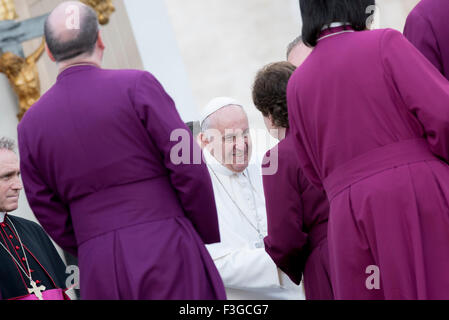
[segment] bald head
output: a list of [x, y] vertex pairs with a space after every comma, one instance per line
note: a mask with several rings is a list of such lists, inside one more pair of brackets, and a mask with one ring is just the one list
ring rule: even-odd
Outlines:
[[91, 55], [94, 50], [98, 35], [99, 27], [98, 19], [95, 11], [81, 2], [73, 1], [68, 1], [60, 4], [51, 12], [45, 23], [45, 37], [48, 48], [56, 61], [59, 62], [74, 58], [83, 55]]

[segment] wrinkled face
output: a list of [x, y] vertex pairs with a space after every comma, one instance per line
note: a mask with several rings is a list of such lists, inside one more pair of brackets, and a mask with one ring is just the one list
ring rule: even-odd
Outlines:
[[250, 160], [252, 143], [249, 131], [249, 125], [247, 115], [240, 106], [228, 106], [219, 110], [211, 116], [209, 129], [206, 133], [207, 140], [206, 147], [217, 160], [227, 168], [234, 172], [243, 172], [247, 167]]
[[10, 212], [16, 210], [18, 207], [19, 193], [22, 188], [22, 184], [20, 178], [20, 174], [19, 161], [15, 153], [11, 151], [7, 150], [0, 150], [0, 212]]

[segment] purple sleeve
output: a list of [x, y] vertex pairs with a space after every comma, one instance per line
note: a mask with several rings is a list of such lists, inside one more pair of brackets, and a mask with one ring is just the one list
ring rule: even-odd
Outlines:
[[73, 227], [69, 210], [66, 205], [62, 202], [58, 196], [43, 180], [27, 148], [27, 141], [24, 136], [22, 128], [20, 126], [18, 131], [19, 137], [20, 168], [25, 191], [28, 202], [34, 214], [44, 229], [57, 244], [72, 255], [77, 256], [77, 243]]
[[[307, 255], [305, 247], [307, 242], [307, 234], [303, 232], [303, 207], [298, 181], [298, 172], [286, 162], [291, 155], [278, 155], [278, 171], [271, 175], [263, 174], [263, 181], [266, 204], [268, 231], [268, 235], [264, 240], [266, 250], [275, 263], [295, 284], [299, 284], [301, 280], [305, 262]], [[267, 156], [264, 161], [264, 166], [268, 163], [267, 159], [272, 157]]]
[[[156, 78], [146, 71], [140, 77], [137, 82], [134, 97], [134, 108], [153, 142], [159, 150], [165, 166], [168, 171], [171, 182], [179, 198], [185, 213], [204, 242], [208, 244], [220, 241], [217, 212], [211, 179], [206, 165], [201, 161], [197, 164], [193, 161], [202, 158], [201, 150], [194, 140], [191, 132], [181, 119], [173, 101], [163, 88]], [[187, 160], [180, 163], [173, 161], [172, 156], [186, 156], [177, 152], [173, 154], [172, 150], [179, 150], [183, 153], [188, 152]], [[182, 134], [183, 149], [179, 149], [178, 134], [174, 135], [177, 139], [171, 139], [173, 131]]]
[[391, 29], [386, 30], [381, 41], [381, 51], [385, 72], [392, 82], [392, 86], [398, 93], [404, 104], [412, 114], [413, 117], [418, 120], [422, 127], [424, 132], [424, 136], [427, 140], [433, 153], [449, 161], [449, 83], [427, 59], [400, 33]]
[[408, 17], [405, 25], [404, 32], [405, 37], [437, 68], [441, 72], [443, 72], [443, 67], [441, 61], [441, 57], [438, 45], [431, 23], [425, 18], [415, 9]]

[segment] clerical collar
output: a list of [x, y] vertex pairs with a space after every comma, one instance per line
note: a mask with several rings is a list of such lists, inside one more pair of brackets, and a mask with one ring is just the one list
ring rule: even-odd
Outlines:
[[6, 214], [5, 212], [0, 212], [0, 223], [3, 223], [5, 218]]
[[98, 68], [101, 67], [97, 64], [92, 62], [79, 62], [81, 63], [76, 63], [69, 65], [65, 67], [60, 70], [59, 74], [70, 68], [80, 66], [93, 66]]
[[74, 72], [80, 71], [93, 68], [99, 68], [101, 67], [96, 64], [92, 63], [81, 63], [77, 64], [73, 64], [66, 67], [60, 70], [58, 76], [57, 75], [57, 80], [59, 80], [63, 77]]
[[351, 33], [355, 32], [355, 31], [350, 24], [346, 23], [341, 23], [337, 22], [339, 23], [332, 23], [323, 27], [319, 37], [316, 42], [319, 42], [324, 39], [338, 35], [345, 33]]
[[348, 23], [338, 22], [334, 22], [323, 26], [321, 30], [322, 31], [323, 31], [327, 29], [337, 28], [338, 27], [349, 26], [352, 24]]
[[204, 158], [208, 166], [217, 173], [219, 173], [223, 175], [229, 176], [229, 177], [233, 175], [238, 175], [238, 173], [232, 171], [221, 164], [208, 150], [205, 149], [203, 150]]

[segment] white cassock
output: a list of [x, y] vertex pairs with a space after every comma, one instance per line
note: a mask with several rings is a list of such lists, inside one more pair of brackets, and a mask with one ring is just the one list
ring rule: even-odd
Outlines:
[[256, 300], [289, 299], [300, 300], [305, 299], [303, 286], [296, 286], [275, 264], [265, 250], [263, 244], [263, 239], [267, 234], [267, 221], [262, 179], [260, 166], [256, 164], [250, 164], [244, 172], [239, 174], [233, 172], [222, 165], [205, 149], [204, 156], [208, 166], [213, 185], [218, 214], [221, 242], [206, 246], [209, 251], [222, 278], [226, 289], [228, 300]]

